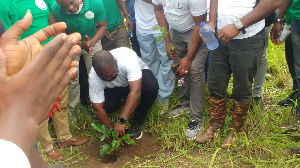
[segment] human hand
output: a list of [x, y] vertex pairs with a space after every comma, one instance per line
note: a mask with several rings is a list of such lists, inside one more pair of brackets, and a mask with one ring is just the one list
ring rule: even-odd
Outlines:
[[275, 22], [272, 27], [271, 32], [270, 30], [270, 35], [271, 41], [274, 43], [272, 44], [279, 45], [280, 43], [280, 33], [282, 25], [280, 22]]
[[113, 40], [110, 33], [107, 31], [106, 32], [104, 35], [104, 37], [110, 40]]
[[126, 124], [122, 124], [118, 121], [117, 121], [114, 126], [114, 130], [116, 131], [117, 135], [116, 137], [119, 138], [117, 137], [121, 136], [125, 135]]
[[228, 25], [227, 25], [224, 27], [218, 30], [218, 32], [217, 37], [223, 41], [226, 42], [228, 42], [238, 35], [240, 32], [236, 27], [234, 24], [230, 24]]
[[91, 54], [92, 52], [92, 47], [90, 43], [91, 43], [90, 40], [90, 39], [86, 34], [85, 37], [83, 41], [82, 42], [82, 46], [81, 44], [82, 49], [84, 49], [87, 53]]
[[[38, 125], [46, 119], [47, 114], [58, 96], [67, 85], [72, 77], [77, 73], [77, 68], [75, 67], [70, 68], [70, 65], [75, 56], [79, 53], [81, 49], [77, 44], [80, 39], [80, 34], [73, 34], [69, 36], [63, 33], [57, 36], [42, 48], [41, 43], [57, 33], [59, 33], [66, 29], [66, 23], [57, 23], [47, 27], [28, 37], [18, 42], [19, 38], [30, 25], [32, 20], [31, 14], [27, 13], [23, 19], [19, 21], [3, 34], [0, 41], [0, 95], [1, 99], [0, 104], [1, 109], [0, 113], [4, 112], [10, 115], [14, 115], [25, 121], [27, 120]], [[11, 75], [16, 74], [9, 78], [7, 74]], [[21, 62], [17, 60], [21, 58]], [[17, 63], [11, 62], [13, 61], [17, 61]], [[21, 68], [23, 70], [18, 72]], [[6, 71], [10, 70], [8, 74]], [[24, 67], [27, 62], [28, 64]]]
[[166, 43], [166, 52], [170, 60], [176, 61], [177, 57], [177, 54], [172, 43]]
[[[207, 25], [209, 25], [212, 29], [213, 34], [215, 34], [215, 28], [216, 24], [212, 22], [208, 22]], [[203, 36], [202, 36], [200, 32], [199, 31], [199, 35], [201, 39], [205, 44], [206, 42], [206, 41]], [[201, 30], [201, 27], [200, 28]]]
[[128, 16], [126, 19], [126, 25], [129, 30], [130, 28], [131, 34], [133, 29], [133, 24]]
[[189, 71], [192, 63], [192, 59], [191, 61], [186, 55], [184, 58], [183, 57], [179, 63], [180, 63], [180, 64], [176, 72], [176, 74], [178, 74], [180, 76], [185, 76]]

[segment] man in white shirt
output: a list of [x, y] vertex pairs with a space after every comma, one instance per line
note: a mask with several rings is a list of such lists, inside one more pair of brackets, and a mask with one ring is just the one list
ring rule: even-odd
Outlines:
[[154, 7], [151, 0], [135, 0], [136, 25], [137, 37], [140, 47], [141, 57], [143, 61], [147, 64], [152, 72], [155, 76], [158, 81], [159, 86], [158, 97], [159, 102], [164, 103], [167, 110], [168, 108], [168, 100], [171, 95], [173, 91], [175, 82], [175, 78], [174, 74], [171, 69], [171, 65], [173, 61], [169, 59], [166, 52], [166, 48], [165, 43], [163, 38], [157, 42], [157, 38], [162, 35], [159, 30], [153, 30], [153, 28], [158, 27], [158, 25], [154, 11]]
[[[144, 121], [148, 111], [152, 106], [156, 98], [158, 90], [158, 84], [152, 72], [148, 68], [146, 64], [137, 56], [135, 52], [130, 49], [125, 47], [121, 47], [110, 51], [103, 50], [96, 53], [92, 62], [93, 66], [89, 78], [89, 91], [93, 109], [100, 124], [105, 124], [108, 128], [113, 129], [117, 132], [117, 135], [124, 135], [127, 121], [135, 110], [135, 112], [130, 121], [130, 128], [127, 133], [133, 134], [131, 138], [134, 139], [138, 139], [142, 137], [141, 127]], [[117, 122], [113, 125], [110, 121], [107, 114], [115, 111], [120, 108], [120, 100], [127, 97], [124, 107]]]
[[273, 12], [280, 5], [282, 0], [262, 0], [255, 8], [256, 0], [239, 1], [235, 0], [211, 0], [210, 7], [210, 21], [208, 24], [215, 28], [216, 22], [218, 30], [217, 35], [219, 43], [219, 47], [215, 50], [211, 52], [210, 61], [210, 67], [208, 79], [208, 83], [210, 94], [210, 101], [211, 105], [210, 112], [210, 121], [208, 129], [203, 133], [196, 137], [196, 141], [199, 143], [205, 143], [214, 138], [215, 134], [218, 129], [222, 130], [225, 122], [227, 97], [226, 89], [232, 72], [233, 76], [233, 97], [234, 101], [233, 106], [233, 120], [232, 127], [226, 139], [223, 141], [222, 148], [226, 148], [231, 145], [235, 132], [240, 131], [244, 124], [247, 112], [250, 106], [251, 101], [252, 87], [253, 79], [257, 71], [266, 42], [264, 26], [265, 26], [264, 18]]
[[[204, 99], [205, 85], [205, 78], [204, 67], [208, 51], [205, 44], [201, 40], [199, 36], [200, 22], [206, 22], [207, 0], [152, 0], [154, 7], [156, 16], [159, 26], [164, 27], [167, 32], [164, 36], [166, 47], [166, 51], [168, 55], [169, 59], [174, 59], [172, 53], [177, 53], [177, 61], [181, 62], [176, 72], [181, 76], [184, 76], [184, 82], [180, 88], [180, 93], [179, 104], [170, 113], [171, 116], [176, 117], [182, 114], [190, 107], [191, 112], [190, 115], [190, 122], [186, 131], [186, 135], [188, 139], [194, 139], [200, 132], [201, 123], [203, 118], [202, 111]], [[176, 49], [172, 52], [172, 43]], [[169, 35], [169, 24], [171, 29]], [[171, 41], [170, 35], [172, 39]]]

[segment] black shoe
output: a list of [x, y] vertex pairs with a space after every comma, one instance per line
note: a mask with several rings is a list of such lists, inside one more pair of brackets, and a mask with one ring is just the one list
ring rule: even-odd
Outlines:
[[[291, 152], [294, 154], [300, 154], [300, 148], [298, 147], [293, 147], [292, 149], [291, 147]], [[296, 142], [300, 144], [300, 139]]]
[[251, 106], [250, 107], [251, 111], [256, 112], [259, 107], [260, 111], [264, 110], [263, 109], [263, 103], [261, 97], [253, 97], [252, 100]]
[[135, 139], [140, 139], [142, 136], [142, 124], [131, 123], [130, 126], [130, 128], [128, 129], [126, 129], [126, 134], [132, 134], [132, 136], [130, 138], [134, 140]]
[[282, 129], [284, 130], [284, 133], [291, 133], [296, 131], [300, 129], [300, 120], [297, 120], [292, 123], [288, 125], [282, 126], [279, 128]]
[[298, 91], [294, 91], [296, 92], [291, 93], [287, 98], [282, 100], [277, 103], [277, 105], [284, 106], [295, 106], [295, 103], [298, 96]]

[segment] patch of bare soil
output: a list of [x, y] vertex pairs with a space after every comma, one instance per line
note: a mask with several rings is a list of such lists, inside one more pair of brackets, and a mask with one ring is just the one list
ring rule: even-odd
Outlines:
[[143, 135], [141, 139], [134, 141], [138, 144], [136, 145], [128, 145], [120, 146], [117, 152], [117, 161], [113, 163], [107, 164], [108, 163], [103, 163], [103, 158], [100, 158], [99, 153], [100, 142], [98, 141], [90, 141], [89, 143], [85, 144], [79, 148], [79, 151], [82, 152], [80, 155], [89, 155], [88, 159], [86, 159], [75, 164], [68, 166], [70, 167], [74, 167], [95, 168], [116, 168], [123, 167], [129, 161], [132, 165], [134, 162], [135, 157], [139, 157], [140, 159], [140, 163], [141, 163], [146, 160], [146, 156], [152, 154], [154, 154], [162, 149], [161, 142], [157, 141], [156, 142], [156, 137], [148, 133], [143, 133]]

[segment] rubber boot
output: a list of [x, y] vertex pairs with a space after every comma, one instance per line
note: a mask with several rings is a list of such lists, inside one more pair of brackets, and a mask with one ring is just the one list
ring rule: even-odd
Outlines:
[[213, 139], [217, 130], [220, 129], [220, 133], [225, 123], [226, 111], [227, 111], [226, 107], [227, 97], [220, 99], [219, 99], [215, 97], [210, 97], [210, 106], [211, 104], [210, 111], [210, 119], [209, 126], [207, 130], [196, 137], [195, 141], [199, 143], [206, 143]]
[[240, 132], [240, 129], [244, 126], [245, 118], [246, 120], [246, 115], [250, 107], [251, 103], [251, 101], [245, 102], [238, 102], [234, 101], [233, 108], [233, 119], [232, 128], [225, 140], [223, 141], [222, 148], [226, 148], [230, 146], [234, 137], [234, 133], [236, 132]]

